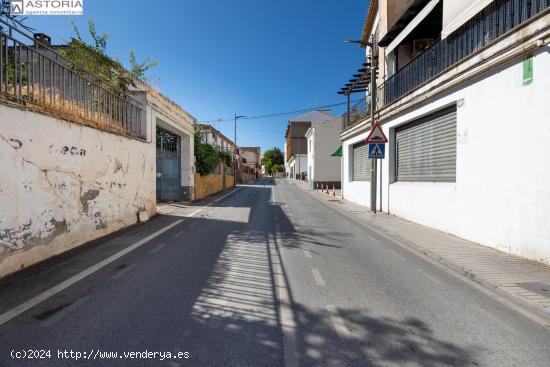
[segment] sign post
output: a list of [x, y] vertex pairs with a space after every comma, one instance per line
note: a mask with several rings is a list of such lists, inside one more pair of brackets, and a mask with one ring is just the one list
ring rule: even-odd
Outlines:
[[[366, 139], [366, 143], [368, 144], [368, 158], [373, 160], [373, 175], [372, 173], [373, 180], [371, 183], [371, 210], [376, 214], [376, 187], [377, 167], [376, 160], [385, 158], [385, 144], [388, 140], [379, 124], [377, 123], [372, 125], [371, 131]], [[382, 178], [380, 176], [380, 181]]]

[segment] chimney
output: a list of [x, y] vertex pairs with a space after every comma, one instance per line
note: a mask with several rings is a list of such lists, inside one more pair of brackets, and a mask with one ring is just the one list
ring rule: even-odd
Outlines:
[[42, 47], [46, 46], [50, 47], [52, 46], [51, 41], [51, 37], [43, 33], [35, 33], [34, 36], [34, 41], [35, 47]]

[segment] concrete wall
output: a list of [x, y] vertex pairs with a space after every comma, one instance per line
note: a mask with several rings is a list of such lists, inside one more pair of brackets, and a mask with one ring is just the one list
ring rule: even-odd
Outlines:
[[156, 211], [155, 188], [155, 149], [151, 143], [132, 139], [25, 110], [0, 104], [0, 227], [0, 277], [7, 274], [64, 251], [137, 222], [137, 211], [145, 210], [152, 216]]
[[[386, 121], [382, 128], [391, 141], [381, 168], [383, 210], [421, 224], [442, 230], [472, 241], [517, 255], [550, 264], [550, 222], [547, 217], [550, 210], [550, 131], [548, 124], [547, 104], [550, 93], [550, 48], [546, 46], [536, 51], [534, 58], [534, 83], [524, 87], [522, 58], [516, 59], [461, 87], [417, 108]], [[418, 182], [391, 182], [390, 170], [393, 156], [391, 146], [392, 132], [394, 128], [435, 110], [458, 102], [457, 119], [457, 160], [456, 183]], [[344, 192], [347, 199], [367, 206], [369, 202], [370, 182], [349, 182], [350, 145], [366, 138], [368, 131], [344, 141]]]

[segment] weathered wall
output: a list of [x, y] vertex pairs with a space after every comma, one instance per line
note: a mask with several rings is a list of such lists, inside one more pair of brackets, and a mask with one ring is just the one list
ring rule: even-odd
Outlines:
[[152, 216], [155, 212], [155, 150], [152, 144], [128, 138], [36, 113], [0, 104], [0, 217], [0, 276], [4, 275], [137, 222], [137, 212], [144, 209]]
[[194, 182], [195, 186], [195, 195], [194, 200], [199, 200], [223, 190], [223, 175], [213, 174], [202, 176], [198, 174], [195, 174]]

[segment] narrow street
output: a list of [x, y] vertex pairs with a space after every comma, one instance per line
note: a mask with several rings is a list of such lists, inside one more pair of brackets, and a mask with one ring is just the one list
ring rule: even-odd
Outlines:
[[[286, 180], [264, 178], [200, 208], [173, 206], [171, 214], [158, 215], [145, 224], [132, 227], [0, 281], [0, 366], [384, 366], [547, 366], [550, 359], [550, 334], [548, 328], [535, 322], [473, 287], [459, 277], [345, 217]], [[127, 359], [123, 352], [188, 352], [188, 358]], [[12, 350], [51, 350], [50, 359], [12, 359]], [[46, 295], [34, 306], [23, 312], [15, 312], [20, 306], [42, 294]], [[82, 352], [80, 359], [60, 358], [58, 351]], [[102, 265], [105, 260], [135, 244], [134, 250]], [[117, 357], [107, 358], [98, 352], [118, 352]], [[66, 279], [75, 279], [74, 283], [56, 290]]]

